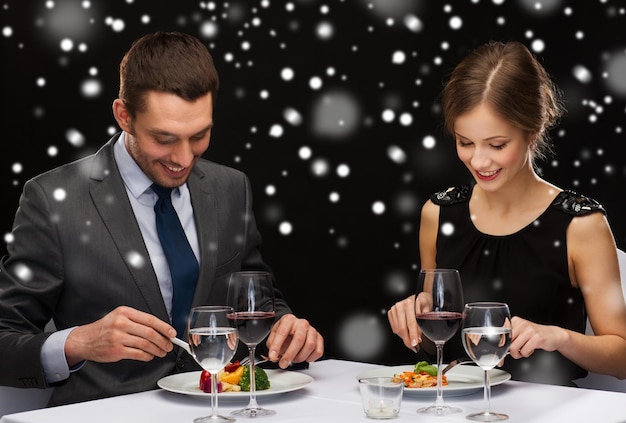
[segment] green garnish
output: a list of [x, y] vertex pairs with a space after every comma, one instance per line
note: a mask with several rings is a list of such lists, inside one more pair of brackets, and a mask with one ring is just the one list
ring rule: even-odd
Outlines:
[[414, 372], [417, 373], [424, 372], [431, 376], [436, 376], [437, 374], [437, 367], [434, 366], [425, 361], [419, 361], [415, 366]]

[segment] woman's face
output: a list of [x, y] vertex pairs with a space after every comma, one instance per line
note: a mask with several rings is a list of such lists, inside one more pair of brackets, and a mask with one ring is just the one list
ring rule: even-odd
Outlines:
[[457, 153], [460, 159], [466, 166], [472, 174], [479, 186], [486, 191], [496, 191], [501, 188], [524, 172], [532, 172], [530, 138], [524, 131], [511, 125], [495, 113], [486, 104], [480, 104], [473, 109], [457, 118], [454, 125]]

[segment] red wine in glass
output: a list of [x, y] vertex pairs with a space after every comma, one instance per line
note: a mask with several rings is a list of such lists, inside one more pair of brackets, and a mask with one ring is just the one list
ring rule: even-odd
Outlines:
[[418, 412], [434, 415], [445, 415], [460, 412], [460, 408], [447, 405], [443, 401], [442, 378], [441, 372], [442, 366], [442, 352], [444, 344], [459, 330], [463, 318], [464, 306], [463, 292], [459, 272], [455, 269], [421, 269], [419, 276], [415, 299], [415, 316], [423, 335], [435, 344], [437, 355], [437, 395], [434, 405], [418, 409]]
[[236, 321], [236, 325], [239, 332], [239, 339], [248, 346], [252, 345], [256, 345], [262, 341], [269, 333], [274, 322], [275, 316], [275, 312], [251, 311], [253, 312], [236, 312], [233, 317]]
[[463, 314], [458, 312], [427, 312], [418, 314], [416, 316], [417, 321], [422, 331], [428, 338], [434, 342], [446, 342], [457, 332], [461, 325]]

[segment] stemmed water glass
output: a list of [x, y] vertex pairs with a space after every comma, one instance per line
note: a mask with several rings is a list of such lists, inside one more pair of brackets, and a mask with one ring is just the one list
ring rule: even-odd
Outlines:
[[233, 307], [219, 306], [202, 306], [192, 308], [189, 318], [188, 337], [191, 354], [201, 367], [211, 374], [211, 415], [194, 419], [194, 423], [233, 422], [234, 418], [218, 415], [218, 392], [217, 383], [218, 373], [233, 357], [236, 351], [238, 343], [238, 333], [233, 316]]
[[483, 412], [468, 415], [467, 419], [484, 422], [491, 422], [509, 419], [506, 414], [492, 412], [490, 406], [491, 389], [489, 372], [507, 355], [511, 341], [511, 317], [508, 305], [504, 303], [492, 302], [476, 302], [465, 305], [464, 320], [462, 331], [462, 340], [465, 350], [473, 361], [484, 370], [484, 395], [486, 406]]
[[430, 406], [418, 409], [417, 412], [438, 415], [444, 415], [463, 411], [459, 408], [450, 406], [443, 401], [442, 378], [442, 354], [444, 345], [459, 329], [463, 317], [464, 303], [461, 279], [457, 269], [422, 269], [419, 274], [415, 303], [416, 318], [422, 332], [425, 336], [435, 344], [437, 356], [437, 394], [435, 403]]
[[233, 307], [239, 333], [239, 339], [248, 346], [250, 358], [250, 396], [249, 403], [244, 409], [236, 410], [230, 414], [247, 417], [269, 416], [274, 415], [275, 411], [260, 407], [256, 400], [255, 364], [255, 352], [257, 344], [267, 337], [275, 320], [275, 300], [272, 279], [268, 272], [252, 271], [233, 272], [230, 276], [227, 303]]

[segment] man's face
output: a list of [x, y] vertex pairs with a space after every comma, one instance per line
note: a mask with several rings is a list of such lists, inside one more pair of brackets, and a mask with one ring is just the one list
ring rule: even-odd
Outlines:
[[115, 100], [113, 107], [115, 116], [122, 129], [127, 132], [125, 144], [129, 153], [147, 176], [154, 182], [164, 187], [172, 188], [180, 186], [186, 182], [193, 167], [209, 146], [212, 126], [213, 99], [210, 93], [191, 103], [173, 94], [153, 91], [146, 95], [146, 106], [144, 111], [131, 118], [121, 100]]

